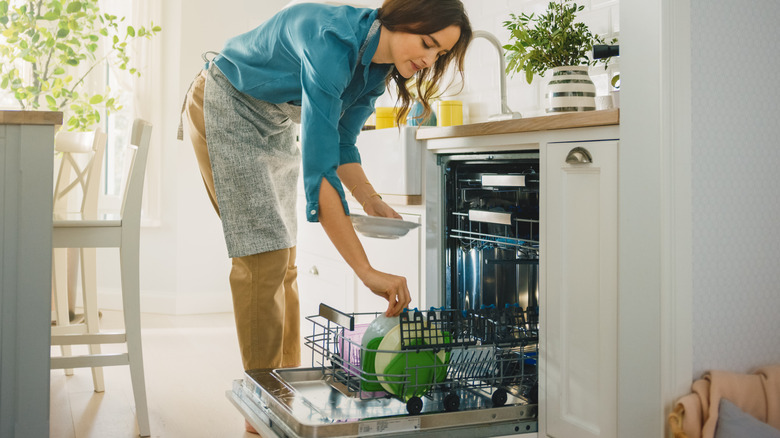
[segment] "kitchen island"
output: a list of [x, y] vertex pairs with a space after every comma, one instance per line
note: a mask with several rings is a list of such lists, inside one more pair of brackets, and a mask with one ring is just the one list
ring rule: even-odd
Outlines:
[[0, 211], [2, 215], [0, 247], [0, 342], [0, 437], [40, 437], [49, 435], [49, 400], [51, 299], [52, 213], [54, 140], [55, 126], [62, 124], [62, 113], [37, 111], [0, 111]]

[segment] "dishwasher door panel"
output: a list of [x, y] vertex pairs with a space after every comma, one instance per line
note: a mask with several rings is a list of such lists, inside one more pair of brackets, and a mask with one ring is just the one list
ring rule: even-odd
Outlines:
[[444, 436], [457, 438], [501, 436], [537, 432], [536, 405], [509, 405], [498, 408], [490, 407], [490, 394], [461, 394], [461, 410], [453, 412], [439, 412], [440, 400], [435, 400], [441, 394], [432, 394], [432, 400], [427, 400], [421, 414], [412, 416], [406, 413], [406, 404], [394, 397], [367, 399], [352, 397], [338, 389], [338, 385], [327, 381], [320, 368], [294, 368], [288, 369], [247, 371], [243, 380], [235, 380], [232, 390], [226, 392], [227, 397], [259, 431], [272, 431], [276, 436], [294, 438], [380, 436], [387, 437], [403, 436], [424, 437]]

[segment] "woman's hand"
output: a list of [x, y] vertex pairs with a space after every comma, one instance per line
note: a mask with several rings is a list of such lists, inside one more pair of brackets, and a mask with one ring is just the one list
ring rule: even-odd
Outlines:
[[[377, 271], [371, 267], [361, 243], [349, 219], [345, 214], [339, 195], [327, 180], [323, 178], [320, 190], [319, 219], [326, 233], [344, 259], [367, 287], [374, 293], [388, 300], [387, 316], [398, 315], [410, 303], [411, 299], [405, 278]], [[377, 197], [374, 197], [389, 210], [394, 213], [392, 209]]]
[[388, 300], [388, 307], [384, 315], [390, 317], [399, 315], [408, 306], [411, 300], [405, 277], [384, 273], [371, 268], [364, 273], [359, 274], [361, 281], [375, 294]]
[[360, 203], [364, 211], [370, 216], [384, 217], [401, 219], [402, 217], [392, 208], [384, 202], [368, 180], [360, 164], [358, 163], [348, 163], [340, 166], [337, 170], [339, 177], [346, 188], [351, 192], [353, 197]]
[[386, 217], [391, 218], [402, 219], [401, 215], [399, 214], [391, 207], [386, 203], [378, 196], [372, 196], [364, 203], [363, 208], [366, 213], [370, 216]]

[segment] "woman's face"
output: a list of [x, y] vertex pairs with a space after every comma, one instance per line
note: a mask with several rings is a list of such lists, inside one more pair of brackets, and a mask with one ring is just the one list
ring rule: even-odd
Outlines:
[[409, 78], [419, 70], [433, 66], [438, 57], [450, 51], [460, 37], [460, 27], [452, 25], [432, 34], [423, 35], [401, 32], [395, 33], [390, 47], [392, 60], [396, 68], [403, 77]]

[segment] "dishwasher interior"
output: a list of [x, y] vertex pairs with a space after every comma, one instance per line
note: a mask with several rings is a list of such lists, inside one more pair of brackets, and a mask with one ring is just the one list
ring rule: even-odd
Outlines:
[[[537, 393], [538, 318], [520, 306], [488, 307], [477, 310], [433, 308], [423, 312], [415, 309], [402, 312], [395, 328], [396, 344], [362, 345], [363, 333], [379, 313], [345, 313], [321, 303], [319, 314], [306, 317], [312, 324], [312, 332], [305, 337], [305, 345], [313, 351], [311, 368], [251, 370], [227, 392], [228, 398], [260, 432], [285, 437], [401, 436], [450, 436], [454, 437], [499, 436], [537, 431]], [[383, 339], [391, 339], [392, 329]]]
[[444, 301], [447, 307], [463, 310], [480, 309], [486, 307], [520, 306], [532, 310], [538, 309], [539, 226], [540, 220], [539, 201], [540, 175], [538, 150], [520, 152], [504, 153], [444, 155], [440, 157], [443, 199], [442, 215], [445, 226], [444, 263]]

